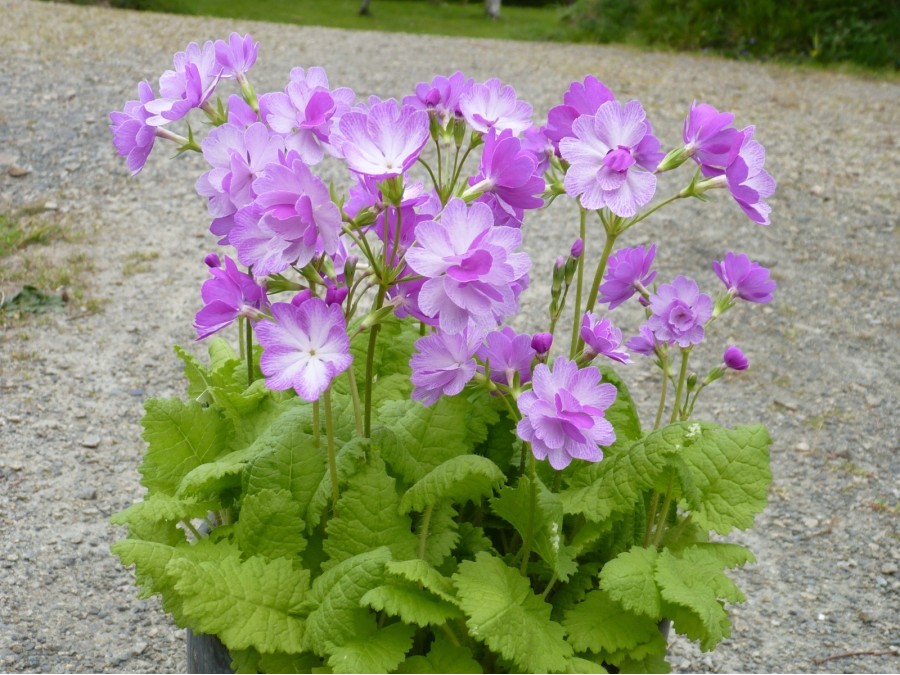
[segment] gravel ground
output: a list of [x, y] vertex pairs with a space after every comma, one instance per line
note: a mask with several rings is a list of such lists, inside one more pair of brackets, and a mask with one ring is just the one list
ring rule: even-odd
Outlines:
[[[730, 424], [760, 419], [771, 431], [774, 479], [769, 506], [751, 533], [740, 536], [760, 560], [737, 575], [749, 601], [733, 610], [734, 636], [709, 655], [674, 637], [670, 647], [675, 670], [721, 672], [896, 672], [900, 669], [898, 475], [898, 236], [898, 84], [830, 73], [625, 49], [391, 35], [137, 13], [21, 0], [0, 0], [0, 210], [47, 206], [46, 216], [80, 234], [48, 249], [61, 266], [81, 252], [94, 261], [89, 284], [99, 312], [77, 307], [12, 323], [0, 335], [0, 670], [15, 672], [184, 671], [184, 638], [154, 601], [137, 600], [132, 576], [107, 550], [119, 534], [107, 525], [108, 516], [139, 498], [140, 418], [146, 397], [179, 395], [182, 387], [171, 344], [190, 344], [204, 270], [200, 260], [214, 242], [205, 229], [205, 207], [191, 189], [201, 167], [196, 156], [173, 161], [158, 150], [139, 180], [132, 180], [109, 144], [106, 115], [133, 95], [138, 79], [155, 80], [187, 42], [249, 31], [263, 44], [254, 79], [258, 91], [282, 89], [291, 66], [323, 65], [333, 83], [352, 87], [358, 94], [404, 95], [417, 82], [458, 68], [477, 79], [499, 76], [542, 112], [558, 101], [567, 83], [593, 71], [621, 97], [640, 97], [665, 145], [677, 141], [684, 112], [695, 97], [736, 113], [738, 124], [754, 123], [768, 152], [768, 168], [779, 181], [771, 228], [755, 227], [729, 199], [668, 209], [628, 237], [631, 245], [660, 239], [660, 280], [682, 271], [716, 288], [709, 261], [734, 248], [770, 266], [780, 286], [773, 305], [736, 310], [717, 328], [716, 345], [739, 341], [752, 361], [751, 371], [716, 387], [700, 414]], [[577, 226], [555, 207], [526, 226], [526, 243], [540, 271], [567, 247]], [[547, 286], [536, 282], [524, 300], [522, 327], [538, 328]], [[637, 367], [638, 396], [648, 413], [656, 390], [649, 372]]]

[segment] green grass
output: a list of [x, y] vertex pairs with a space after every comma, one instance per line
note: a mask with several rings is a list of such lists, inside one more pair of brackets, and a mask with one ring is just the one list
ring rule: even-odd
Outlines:
[[[226, 0], [137, 0], [145, 9], [174, 13], [235, 18], [349, 29], [521, 40], [564, 40], [570, 30], [561, 24], [562, 5], [548, 5], [544, 7], [522, 7], [503, 4], [500, 20], [491, 20], [485, 17], [483, 2], [478, 0], [443, 2], [432, 2], [428, 0], [371, 0], [369, 16], [359, 16], [360, 0]], [[135, 0], [119, 0], [124, 3]]]
[[58, 228], [53, 224], [29, 217], [34, 214], [26, 211], [18, 214], [0, 213], [0, 259], [5, 258], [14, 252], [36, 244], [47, 245], [58, 233]]

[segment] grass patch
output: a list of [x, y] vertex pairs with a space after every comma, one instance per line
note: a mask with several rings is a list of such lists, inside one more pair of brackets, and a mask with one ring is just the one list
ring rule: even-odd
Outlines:
[[20, 210], [17, 214], [0, 213], [0, 259], [5, 258], [17, 251], [35, 245], [46, 245], [62, 237], [62, 231], [56, 224], [34, 217], [44, 211], [44, 207], [30, 207]]
[[155, 251], [135, 251], [125, 256], [122, 274], [125, 277], [130, 277], [140, 273], [152, 272], [151, 262], [159, 259], [159, 253]]

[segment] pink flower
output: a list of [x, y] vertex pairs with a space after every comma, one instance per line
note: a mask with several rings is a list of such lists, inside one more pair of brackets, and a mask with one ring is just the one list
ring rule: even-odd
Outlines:
[[618, 350], [623, 338], [620, 330], [611, 324], [609, 319], [601, 319], [591, 312], [586, 312], [583, 318], [579, 335], [584, 342], [586, 355], [592, 358], [597, 355], [603, 355], [615, 361], [625, 364], [630, 363], [630, 358], [626, 352]]
[[321, 299], [313, 297], [297, 306], [290, 303], [275, 303], [271, 308], [276, 322], [260, 322], [256, 327], [257, 338], [264, 349], [259, 365], [266, 378], [266, 385], [272, 390], [285, 390], [293, 387], [301, 398], [308, 401], [317, 401], [335, 377], [346, 370], [352, 362], [344, 317], [339, 304], [329, 306]]
[[725, 170], [725, 175], [728, 187], [734, 199], [751, 220], [759, 224], [766, 225], [770, 224], [769, 215], [772, 209], [764, 200], [775, 193], [776, 183], [770, 174], [763, 169], [765, 161], [765, 148], [752, 138], [753, 128], [749, 127], [743, 131], [744, 137], [738, 154]]
[[711, 297], [700, 293], [697, 284], [694, 280], [678, 275], [671, 284], [662, 284], [650, 298], [650, 306], [652, 314], [647, 323], [657, 340], [671, 344], [677, 344], [683, 348], [698, 344], [704, 339], [704, 325], [712, 314], [713, 303]]
[[615, 400], [616, 390], [612, 384], [600, 383], [601, 372], [593, 367], [579, 369], [574, 361], [558, 357], [554, 362], [552, 372], [546, 364], [538, 364], [533, 373], [532, 390], [524, 393], [518, 398], [518, 407], [523, 416], [516, 429], [520, 438], [531, 443], [535, 457], [540, 460], [547, 459], [555, 470], [565, 469], [575, 458], [597, 463], [604, 456], [600, 446], [611, 446], [615, 441], [615, 432], [612, 426], [604, 417], [604, 413]]
[[266, 290], [255, 282], [253, 277], [239, 270], [233, 260], [226, 256], [224, 269], [220, 269], [218, 257], [212, 254], [204, 259], [213, 277], [205, 281], [201, 288], [201, 296], [205, 306], [196, 315], [194, 325], [199, 341], [233, 323], [239, 316], [255, 314], [267, 306]]
[[504, 85], [498, 78], [493, 78], [483, 83], [474, 84], [461, 95], [459, 107], [467, 123], [478, 132], [485, 133], [492, 128], [498, 131], [508, 129], [517, 136], [532, 126], [532, 107], [527, 103], [517, 99], [515, 89], [509, 85]]
[[212, 95], [222, 75], [222, 66], [217, 62], [214, 43], [208, 40], [201, 49], [197, 43], [191, 42], [184, 52], [177, 52], [174, 56], [174, 70], [167, 70], [159, 79], [160, 98], [146, 103], [146, 109], [152, 116], [146, 121], [153, 126], [161, 126], [184, 117], [190, 110], [200, 107], [207, 102]]
[[412, 370], [411, 381], [414, 386], [412, 398], [420, 401], [427, 406], [434, 404], [442, 395], [453, 396], [460, 393], [464, 387], [473, 377], [477, 367], [474, 357], [484, 333], [477, 330], [466, 330], [457, 334], [449, 334], [441, 332], [421, 338], [415, 342], [416, 353], [411, 358], [410, 365]]

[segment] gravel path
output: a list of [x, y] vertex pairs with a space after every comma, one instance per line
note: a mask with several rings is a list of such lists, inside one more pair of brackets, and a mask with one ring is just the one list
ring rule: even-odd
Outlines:
[[[83, 235], [49, 250], [64, 265], [74, 254], [87, 253], [94, 262], [90, 286], [102, 309], [92, 314], [76, 307], [4, 327], [0, 342], [0, 670], [23, 672], [184, 671], [184, 642], [155, 600], [137, 600], [131, 574], [107, 550], [118, 535], [106, 518], [141, 496], [137, 470], [142, 451], [139, 422], [145, 397], [181, 394], [179, 368], [170, 345], [190, 343], [204, 253], [212, 248], [203, 205], [191, 189], [200, 166], [197, 157], [168, 160], [166, 149], [152, 157], [140, 180], [132, 180], [109, 144], [106, 114], [133, 96], [136, 81], [156, 78], [187, 43], [249, 30], [263, 44], [254, 79], [258, 91], [282, 89], [291, 66], [323, 65], [333, 84], [349, 85], [359, 94], [402, 95], [417, 82], [458, 68], [479, 80], [495, 75], [512, 84], [540, 112], [555, 104], [567, 83], [593, 71], [621, 97], [640, 97], [665, 145], [677, 141], [683, 114], [694, 97], [735, 112], [739, 124], [754, 123], [768, 152], [768, 168], [779, 181], [771, 228], [758, 228], [724, 197], [701, 210], [671, 208], [630, 236], [630, 245], [661, 238], [661, 280], [681, 270], [715, 288], [709, 261], [733, 247], [772, 267], [780, 287], [774, 304], [732, 313], [719, 328], [717, 343], [740, 342], [751, 359], [752, 371], [715, 388], [701, 414], [729, 424], [762, 419], [774, 437], [771, 503], [752, 533], [742, 536], [760, 561], [737, 575], [750, 600], [733, 611], [734, 635], [711, 655], [673, 638], [672, 663], [678, 671], [749, 672], [767, 671], [896, 672], [900, 669], [898, 490], [898, 259], [898, 146], [900, 85], [828, 73], [616, 48], [405, 36], [167, 16], [19, 0], [0, 0], [0, 210], [51, 203], [50, 216]], [[526, 227], [526, 244], [543, 270], [575, 235], [556, 207]], [[524, 302], [523, 327], [537, 328], [547, 287], [535, 282]], [[645, 410], [652, 406], [649, 373], [635, 370], [646, 386]], [[11, 177], [11, 165], [31, 170], [26, 176]]]

